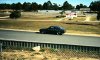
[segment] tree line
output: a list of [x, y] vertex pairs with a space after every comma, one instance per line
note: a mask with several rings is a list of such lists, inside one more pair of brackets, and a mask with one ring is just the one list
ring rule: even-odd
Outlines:
[[90, 6], [89, 6], [92, 11], [100, 11], [100, 0], [92, 2], [91, 2]]
[[92, 2], [91, 2], [90, 6], [89, 6], [92, 12], [93, 11], [97, 11], [97, 20], [100, 20], [100, 0]]
[[[48, 2], [44, 2], [43, 6], [42, 4], [39, 4], [35, 2], [29, 3], [31, 2], [24, 2], [23, 4], [19, 2], [17, 3], [8, 4], [6, 3], [1, 3], [0, 5], [0, 9], [8, 9], [17, 10], [30, 11], [44, 10], [68, 10], [75, 9], [79, 10], [81, 8], [87, 8], [87, 6], [82, 4], [76, 5], [77, 6], [72, 6], [71, 4], [66, 1], [64, 2], [62, 6], [57, 4], [58, 3], [53, 3], [50, 1], [46, 1]], [[93, 11], [100, 11], [100, 1], [98, 0], [99, 1], [94, 1], [90, 3], [89, 8]]]
[[44, 2], [43, 6], [42, 4], [38, 4], [35, 2], [29, 3], [31, 2], [24, 2], [23, 4], [19, 2], [17, 3], [8, 4], [6, 3], [1, 3], [0, 5], [0, 9], [7, 9], [18, 10], [31, 11], [44, 10], [63, 10], [61, 9], [66, 10], [74, 9], [74, 7], [66, 1], [63, 3], [63, 6], [58, 5], [55, 3], [51, 3], [51, 1], [46, 1], [48, 2]]

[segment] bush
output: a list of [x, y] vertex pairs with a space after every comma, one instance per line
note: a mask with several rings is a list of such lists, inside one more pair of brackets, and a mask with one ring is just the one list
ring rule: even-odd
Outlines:
[[63, 15], [61, 16], [56, 16], [56, 18], [60, 18], [67, 17]]
[[21, 16], [21, 12], [17, 11], [13, 11], [10, 15], [10, 18], [14, 19], [22, 17]]
[[60, 16], [56, 16], [56, 18], [60, 18]]
[[43, 52], [46, 50], [42, 48], [40, 51]]

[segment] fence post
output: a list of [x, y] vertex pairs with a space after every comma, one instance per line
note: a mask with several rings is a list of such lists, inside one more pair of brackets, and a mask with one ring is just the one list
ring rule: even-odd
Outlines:
[[2, 60], [2, 43], [0, 43], [0, 59]]

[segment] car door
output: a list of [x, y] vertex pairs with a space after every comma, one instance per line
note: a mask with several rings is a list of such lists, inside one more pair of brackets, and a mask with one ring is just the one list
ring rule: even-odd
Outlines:
[[58, 29], [60, 28], [56, 27], [54, 29], [55, 34], [60, 30]]
[[57, 29], [59, 28], [55, 27], [54, 28], [53, 33], [56, 34], [57, 33]]
[[54, 32], [54, 27], [49, 27], [48, 29], [48, 33], [53, 34]]

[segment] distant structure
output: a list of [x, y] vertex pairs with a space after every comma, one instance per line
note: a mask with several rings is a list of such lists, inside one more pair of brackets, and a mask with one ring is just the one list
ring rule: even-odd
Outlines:
[[90, 8], [80, 8], [80, 13], [84, 15], [85, 15], [85, 12], [90, 12]]
[[90, 12], [90, 8], [80, 8], [80, 11], [85, 12]]
[[72, 18], [77, 17], [77, 13], [75, 12], [71, 12], [66, 14], [66, 18], [70, 19], [74, 19]]

